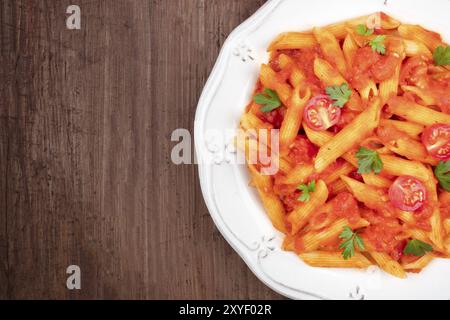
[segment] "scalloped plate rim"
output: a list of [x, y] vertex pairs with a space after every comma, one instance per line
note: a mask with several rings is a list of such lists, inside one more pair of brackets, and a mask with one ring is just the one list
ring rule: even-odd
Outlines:
[[[284, 0], [268, 0], [265, 4], [260, 7], [256, 12], [233, 30], [223, 44], [216, 62], [204, 87], [197, 106], [194, 123], [194, 141], [195, 151], [197, 159], [201, 159], [204, 151], [204, 146], [199, 143], [204, 140], [199, 136], [203, 131], [204, 124], [203, 121], [207, 114], [208, 108], [224, 77], [229, 59], [232, 58], [233, 42], [241, 37], [242, 33], [249, 32], [252, 27], [260, 27], [259, 20], [274, 11]], [[209, 188], [207, 184], [208, 178], [207, 170], [212, 165], [198, 164], [198, 169], [201, 191], [210, 215], [213, 220], [215, 225], [221, 234], [237, 254], [240, 256], [247, 266], [258, 279], [274, 291], [286, 297], [293, 299], [328, 299], [316, 293], [303, 291], [296, 288], [290, 288], [286, 285], [277, 283], [259, 268], [257, 263], [250, 253], [242, 249], [237, 239], [228, 230], [220, 215], [216, 210], [212, 200]], [[358, 286], [355, 290], [360, 290]]]

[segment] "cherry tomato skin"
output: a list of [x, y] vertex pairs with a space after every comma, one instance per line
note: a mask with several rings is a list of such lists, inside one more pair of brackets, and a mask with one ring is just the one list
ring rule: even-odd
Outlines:
[[450, 126], [443, 124], [436, 124], [425, 129], [422, 135], [422, 142], [430, 155], [437, 159], [445, 161], [450, 159]]
[[324, 131], [332, 127], [338, 123], [340, 119], [341, 115], [341, 110], [339, 107], [333, 106], [333, 102], [325, 95], [318, 95], [311, 99], [305, 108], [304, 114], [304, 118], [309, 128], [316, 131]]
[[413, 212], [421, 208], [425, 203], [427, 196], [427, 192], [425, 187], [422, 182], [415, 178], [411, 176], [401, 176], [393, 183], [389, 190], [389, 197], [391, 202], [393, 206], [399, 209], [404, 211]]

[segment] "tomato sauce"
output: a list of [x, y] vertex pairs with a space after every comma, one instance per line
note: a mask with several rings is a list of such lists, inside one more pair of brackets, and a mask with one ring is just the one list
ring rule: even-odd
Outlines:
[[430, 219], [433, 214], [433, 207], [430, 205], [425, 205], [424, 207], [414, 212], [413, 214], [416, 220], [416, 225], [417, 227], [426, 231], [431, 231], [431, 228]]
[[318, 152], [318, 147], [311, 143], [306, 137], [302, 135], [298, 135], [295, 140], [292, 147], [290, 149], [288, 156], [295, 164], [306, 163], [311, 163], [316, 156]]
[[[288, 68], [283, 70], [280, 66], [278, 57], [282, 54], [287, 55], [293, 59], [300, 70], [304, 72], [306, 78], [306, 82], [310, 88], [313, 96], [324, 92], [324, 87], [320, 80], [316, 76], [314, 72], [314, 60], [318, 57], [323, 57], [320, 46], [315, 46], [314, 48], [306, 49], [284, 50], [279, 50], [273, 53], [270, 60], [269, 65], [277, 74], [276, 76], [278, 81], [283, 82], [288, 82], [292, 70]], [[268, 113], [262, 113], [259, 115], [262, 120], [272, 124], [275, 129], [280, 129], [286, 112], [286, 108], [282, 107]], [[256, 93], [261, 93], [264, 88], [259, 80], [255, 92]], [[298, 158], [295, 154], [293, 158]]]
[[287, 185], [282, 183], [284, 176], [282, 173], [279, 173], [275, 176], [273, 188], [273, 192], [278, 196], [279, 196], [284, 206], [286, 213], [292, 212], [295, 208], [302, 203], [298, 200], [301, 195], [301, 191], [298, 190], [296, 185]]
[[310, 224], [314, 230], [315, 229], [320, 228], [330, 217], [329, 213], [328, 212], [319, 210], [318, 212], [314, 213], [310, 220]]
[[448, 219], [450, 219], [450, 192], [443, 192], [439, 195], [439, 199], [441, 214], [443, 220]]
[[347, 192], [344, 192], [337, 195], [331, 202], [333, 206], [333, 212], [335, 216], [339, 218], [343, 218], [347, 219], [350, 224], [356, 224], [361, 218], [359, 209], [358, 204], [353, 195]]
[[352, 171], [349, 175], [349, 177], [358, 181], [362, 182], [364, 181], [362, 175], [358, 173], [358, 170], [354, 170], [356, 171]]
[[269, 123], [274, 126], [272, 127], [275, 129], [280, 129], [286, 112], [286, 108], [285, 107], [281, 107], [267, 113], [261, 113], [260, 119], [262, 117], [261, 121], [262, 120]]
[[360, 112], [349, 110], [351, 109], [345, 108], [341, 110], [341, 116], [338, 123], [337, 122], [336, 126], [332, 127], [331, 130], [333, 133], [337, 133], [340, 131], [355, 119], [360, 113]]
[[390, 78], [394, 75], [396, 69], [400, 62], [399, 58], [393, 55], [388, 55], [386, 56], [382, 56], [379, 61], [376, 62], [371, 68], [371, 72], [373, 76], [373, 77], [377, 82], [381, 82], [386, 80]]
[[316, 174], [311, 175], [310, 180], [317, 180], [324, 179], [334, 172], [340, 168], [344, 165], [346, 161], [341, 158], [338, 158], [336, 161], [326, 168], [323, 172], [319, 173], [314, 173]]
[[396, 68], [400, 62], [400, 58], [393, 54], [381, 55], [375, 52], [371, 47], [367, 46], [358, 49], [355, 55], [353, 63], [352, 70], [350, 77], [350, 81], [353, 86], [359, 90], [360, 90], [366, 86], [370, 80], [380, 82], [388, 79], [394, 75]]
[[427, 90], [429, 91], [436, 101], [437, 106], [439, 106], [442, 112], [449, 114], [450, 112], [450, 78], [442, 79], [437, 80], [430, 77], [427, 83]]
[[287, 213], [289, 213], [291, 212], [302, 203], [298, 200], [301, 195], [301, 192], [297, 190], [294, 191], [288, 194], [282, 195], [280, 195], [282, 202]]
[[433, 62], [423, 57], [418, 56], [410, 58], [404, 63], [401, 74], [400, 81], [400, 85], [409, 85], [416, 86], [423, 90], [426, 94], [431, 96], [442, 112], [450, 113], [450, 77], [438, 77], [432, 72], [435, 68]]
[[387, 126], [382, 126], [378, 127], [376, 131], [379, 138], [383, 143], [387, 144], [391, 142], [392, 141], [402, 139], [411, 139], [409, 135], [399, 130], [393, 126], [385, 125]]
[[398, 240], [398, 237], [403, 230], [397, 219], [386, 217], [377, 212], [370, 210], [368, 210], [363, 212], [363, 218], [367, 219], [372, 224], [364, 229], [361, 234], [363, 237], [376, 251], [388, 253], [393, 259], [399, 260], [402, 251], [398, 250], [403, 240]]
[[[319, 46], [308, 49], [284, 50], [279, 50], [276, 55], [285, 54], [293, 58], [297, 65], [304, 73], [306, 77], [306, 81], [311, 89], [313, 96], [322, 93], [324, 90], [323, 84], [321, 82], [316, 76], [314, 72], [314, 60], [319, 57], [320, 58], [324, 57]], [[277, 62], [274, 62], [274, 66], [276, 66]]]

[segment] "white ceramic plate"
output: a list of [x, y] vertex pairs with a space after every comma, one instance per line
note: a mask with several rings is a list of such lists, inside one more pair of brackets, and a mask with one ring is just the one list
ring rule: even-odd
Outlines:
[[[312, 268], [303, 263], [296, 255], [281, 250], [282, 235], [273, 228], [254, 190], [247, 185], [249, 180], [245, 166], [234, 164], [227, 149], [230, 138], [221, 138], [220, 134], [238, 127], [239, 119], [251, 97], [261, 64], [268, 61], [266, 50], [271, 40], [281, 32], [300, 31], [376, 12], [383, 11], [405, 23], [419, 24], [442, 34], [447, 42], [450, 38], [450, 23], [448, 17], [450, 10], [450, 0], [316, 0], [312, 1], [294, 0], [269, 0], [265, 5], [231, 34], [225, 44], [199, 101], [195, 122], [195, 142], [201, 186], [205, 201], [212, 217], [221, 233], [261, 281], [279, 293], [295, 299], [450, 299], [450, 263], [446, 260], [435, 260], [421, 274], [410, 274], [406, 280], [395, 279], [373, 267], [366, 271]], [[210, 135], [211, 130], [218, 130], [216, 135]]]

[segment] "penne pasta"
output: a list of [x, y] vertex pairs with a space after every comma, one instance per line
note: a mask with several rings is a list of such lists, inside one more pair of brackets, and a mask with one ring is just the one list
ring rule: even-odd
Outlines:
[[358, 143], [371, 134], [373, 130], [377, 127], [380, 119], [381, 104], [379, 99], [374, 99], [369, 107], [329, 141], [321, 147], [315, 161], [315, 167], [317, 172], [321, 172], [334, 161], [355, 147]]
[[280, 181], [282, 184], [291, 185], [295, 184], [296, 185], [302, 184], [306, 183], [309, 177], [314, 174], [315, 170], [313, 165], [311, 164], [300, 164], [296, 166], [293, 169], [287, 173], [285, 177], [281, 178]]
[[262, 130], [260, 129], [270, 130], [274, 127], [273, 126], [263, 121], [255, 115], [251, 113], [245, 113], [241, 118], [240, 125], [243, 129], [247, 131], [254, 130]]
[[409, 135], [414, 138], [418, 138], [420, 134], [424, 131], [424, 126], [422, 125], [411, 122], [394, 120], [386, 119], [381, 119], [380, 121], [380, 125], [383, 126], [391, 126]]
[[354, 179], [348, 177], [342, 176], [341, 178], [346, 184], [349, 190], [350, 190], [357, 200], [365, 204], [368, 208], [376, 210], [384, 207], [388, 199], [387, 199], [386, 195], [382, 193], [377, 189], [373, 187], [360, 182]]
[[355, 167], [349, 163], [348, 162], [344, 162], [344, 164], [336, 169], [334, 170], [325, 177], [324, 176], [324, 180], [326, 183], [328, 185], [339, 179], [340, 179], [341, 176], [345, 176], [349, 174], [355, 170]]
[[406, 274], [403, 268], [398, 262], [394, 260], [388, 255], [384, 253], [376, 252], [370, 252], [370, 255], [380, 267], [382, 269], [388, 273], [391, 274], [396, 277], [401, 278], [406, 278]]
[[279, 67], [283, 70], [290, 70], [291, 73], [289, 77], [289, 80], [292, 86], [298, 90], [302, 90], [301, 86], [305, 86], [306, 77], [303, 71], [299, 69], [296, 65], [296, 63], [292, 58], [285, 54], [281, 54], [278, 58]]
[[353, 28], [357, 26], [362, 24], [366, 25], [375, 22], [373, 18], [375, 15], [370, 16], [366, 15], [367, 16], [364, 16], [349, 20], [345, 22], [340, 22], [326, 26], [325, 28], [327, 31], [332, 33], [336, 38], [340, 40], [345, 38], [348, 33], [347, 29], [349, 28]]
[[300, 49], [311, 48], [318, 44], [315, 38], [311, 33], [290, 32], [282, 34], [275, 39], [269, 47], [268, 51], [282, 50], [291, 49]]
[[302, 260], [307, 264], [314, 267], [331, 268], [359, 268], [363, 269], [368, 267], [373, 264], [364, 256], [360, 253], [356, 253], [351, 259], [345, 260], [342, 256], [340, 252], [314, 251], [316, 252], [303, 253], [299, 255]]
[[414, 25], [405, 24], [398, 27], [398, 31], [401, 36], [405, 38], [423, 43], [427, 46], [429, 50], [434, 51], [438, 46], [443, 44], [442, 39], [440, 35], [434, 32], [429, 31], [425, 29], [420, 26]]
[[[334, 136], [332, 133], [325, 131], [316, 131], [309, 129], [307, 125], [304, 125], [304, 129], [307, 136], [310, 141], [316, 145], [320, 147], [324, 146], [325, 144], [331, 140]], [[357, 160], [351, 152], [348, 152], [341, 156], [344, 159], [355, 167], [357, 167]]]
[[403, 267], [406, 270], [420, 270], [425, 268], [435, 257], [432, 253], [428, 253], [430, 254], [427, 254], [415, 261], [410, 263], [404, 264]]
[[406, 85], [402, 86], [401, 87], [403, 91], [412, 93], [419, 97], [424, 105], [428, 106], [432, 106], [437, 104], [437, 102], [434, 96], [427, 90], [425, 90], [415, 86], [404, 86]]
[[450, 125], [450, 115], [440, 112], [434, 110], [420, 105], [409, 100], [403, 97], [392, 97], [388, 102], [389, 107], [389, 111], [409, 121], [424, 125], [429, 126], [436, 124], [445, 124]]
[[403, 39], [403, 42], [405, 49], [406, 56], [410, 57], [415, 56], [424, 56], [430, 59], [432, 58], [432, 52], [428, 49], [426, 45], [419, 41], [416, 41], [407, 39]]
[[314, 28], [313, 33], [317, 41], [321, 47], [323, 53], [326, 59], [332, 63], [332, 65], [335, 65], [340, 74], [344, 76], [347, 74], [347, 66], [345, 58], [339, 43], [334, 35], [325, 28]]
[[[431, 241], [427, 232], [421, 229], [413, 228], [414, 229], [410, 229], [411, 237], [415, 239], [419, 240], [423, 242], [428, 243]], [[410, 212], [409, 214], [411, 215]]]
[[383, 171], [388, 174], [396, 176], [411, 176], [415, 177], [420, 180], [425, 181], [430, 178], [429, 173], [427, 169], [424, 165], [419, 162], [415, 161], [406, 160], [398, 157], [386, 155], [379, 155], [383, 163]]
[[443, 225], [445, 230], [445, 232], [448, 236], [450, 233], [450, 219], [448, 218], [443, 221]]
[[345, 192], [349, 191], [346, 184], [345, 183], [342, 179], [338, 179], [331, 184], [330, 189], [330, 193], [334, 195]]
[[434, 177], [432, 171], [431, 173], [431, 169], [429, 173], [430, 177], [425, 183], [425, 186], [427, 190], [428, 194], [428, 200], [433, 208], [433, 212], [431, 218], [430, 217], [431, 231], [429, 237], [432, 242], [438, 250], [443, 250], [444, 246], [444, 231], [442, 223], [442, 219], [440, 211], [437, 190], [437, 182]]
[[307, 136], [310, 141], [317, 146], [321, 147], [331, 140], [334, 136], [333, 134], [327, 131], [315, 131], [311, 129], [305, 124], [303, 125], [304, 129]]
[[276, 72], [267, 65], [262, 65], [261, 68], [260, 80], [264, 87], [271, 89], [277, 92], [278, 95], [283, 103], [283, 104], [287, 105], [291, 94], [291, 90], [290, 86], [286, 83], [281, 83], [283, 82], [278, 81]]
[[399, 155], [411, 160], [421, 161], [428, 164], [436, 166], [440, 162], [436, 159], [428, 155], [428, 153], [424, 146], [419, 142], [415, 140], [411, 139], [398, 139], [393, 141], [387, 145], [390, 150]]
[[347, 34], [347, 23], [346, 23], [341, 22], [337, 23], [324, 27], [325, 30], [333, 35], [336, 39], [340, 40], [345, 38]]
[[350, 34], [347, 34], [344, 41], [343, 46], [343, 50], [346, 61], [348, 66], [352, 66], [353, 64], [354, 58], [356, 54], [359, 47]]
[[375, 175], [374, 173], [369, 173], [371, 174], [363, 174], [362, 176], [365, 184], [378, 188], [388, 188], [392, 185], [392, 181], [386, 178], [379, 175]]
[[282, 246], [282, 249], [285, 251], [290, 251], [295, 252], [295, 239], [293, 236], [287, 235], [284, 239]]
[[[240, 131], [236, 140], [236, 145], [238, 149], [244, 151], [247, 164], [257, 164], [260, 156], [259, 143], [257, 140], [253, 139], [247, 135], [250, 131], [244, 131], [246, 132]], [[288, 160], [281, 156], [277, 155], [271, 155], [270, 159], [278, 162], [279, 169], [282, 173], [286, 174], [292, 170], [292, 167]], [[252, 136], [258, 138], [258, 136], [256, 133]]]
[[282, 123], [280, 131], [280, 142], [281, 154], [287, 154], [291, 145], [296, 138], [301, 127], [303, 114], [306, 103], [310, 100], [311, 94], [310, 90], [308, 88], [304, 97], [300, 97], [300, 87], [296, 87], [289, 101], [289, 107]]
[[401, 66], [400, 64], [396, 67], [394, 75], [390, 78], [380, 83], [379, 88], [379, 95], [381, 99], [381, 103], [384, 107], [384, 105], [391, 97], [397, 96], [398, 92], [399, 79], [400, 75], [400, 70]]
[[368, 37], [361, 35], [356, 32], [355, 28], [351, 28], [350, 25], [348, 28], [347, 26], [347, 31], [348, 35], [350, 35], [353, 40], [358, 46], [358, 47], [362, 47], [365, 46], [368, 40], [373, 40]]
[[370, 79], [366, 82], [365, 86], [359, 89], [358, 90], [362, 99], [367, 102], [370, 98], [375, 97], [379, 95], [379, 91], [377, 86], [374, 80]]
[[314, 61], [314, 72], [317, 77], [323, 82], [325, 86], [332, 86], [336, 85], [339, 86], [346, 82], [345, 78], [328, 62], [325, 60], [317, 57]]
[[447, 237], [444, 243], [445, 248], [443, 249], [445, 249], [445, 253], [447, 256], [447, 258], [450, 254], [450, 237]]
[[265, 176], [258, 172], [258, 171], [253, 165], [249, 165], [249, 169], [252, 177], [252, 181], [257, 189], [262, 202], [265, 209], [274, 226], [281, 232], [286, 233], [285, 218], [285, 211], [282, 203], [278, 197], [273, 193], [273, 184], [270, 176]]
[[[351, 225], [348, 220], [344, 219], [340, 219], [329, 225], [327, 228], [322, 230], [309, 232], [300, 238], [301, 243], [303, 252], [308, 252], [317, 250], [320, 246], [325, 245], [332, 241], [336, 241], [344, 228]], [[369, 226], [369, 222], [363, 219], [362, 218], [359, 222], [353, 225], [353, 229], [358, 229]]]
[[[397, 211], [396, 209], [397, 216], [401, 221], [408, 225], [413, 226], [415, 225], [416, 221], [415, 217], [410, 213], [412, 212], [403, 211], [398, 209]], [[415, 239], [419, 239], [419, 240], [421, 239], [417, 238]], [[417, 230], [420, 231], [422, 230]], [[425, 235], [426, 237], [426, 234]]]

